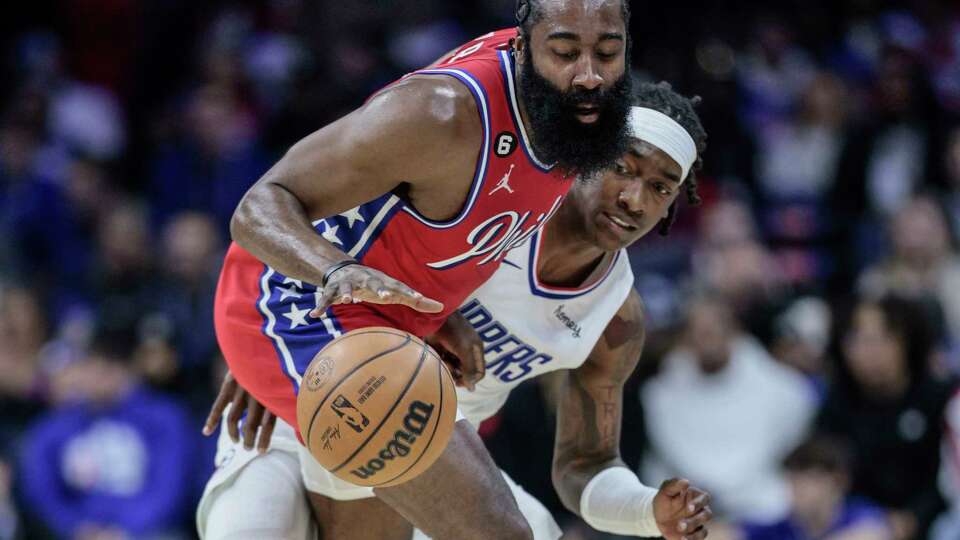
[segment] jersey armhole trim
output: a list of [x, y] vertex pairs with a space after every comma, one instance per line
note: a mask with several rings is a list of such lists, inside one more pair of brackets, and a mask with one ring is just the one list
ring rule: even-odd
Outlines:
[[467, 200], [457, 216], [447, 221], [437, 221], [429, 219], [422, 215], [407, 201], [403, 200], [403, 210], [422, 223], [432, 228], [441, 229], [451, 228], [463, 221], [472, 209], [478, 197], [485, 176], [489, 158], [490, 140], [490, 120], [489, 101], [485, 89], [473, 76], [460, 69], [443, 68], [416, 71], [412, 75], [437, 75], [453, 77], [465, 85], [470, 91], [476, 102], [477, 108], [481, 115], [483, 135], [483, 143]]
[[516, 88], [514, 77], [514, 60], [509, 50], [498, 50], [501, 71], [504, 81], [504, 88], [509, 106], [510, 114], [516, 129], [520, 135], [521, 146], [529, 161], [537, 168], [543, 172], [549, 172], [553, 169], [554, 165], [547, 165], [537, 158], [533, 150], [520, 115], [517, 99]]
[[617, 251], [602, 275], [591, 284], [584, 287], [554, 287], [540, 283], [536, 273], [540, 242], [540, 232], [536, 232], [531, 239], [531, 243], [528, 264], [528, 280], [530, 291], [533, 295], [545, 298], [559, 300], [575, 298], [589, 293], [605, 282], [614, 271], [624, 253], [622, 249]]

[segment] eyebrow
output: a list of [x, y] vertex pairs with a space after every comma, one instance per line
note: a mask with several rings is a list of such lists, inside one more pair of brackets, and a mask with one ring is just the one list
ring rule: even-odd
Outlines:
[[[567, 31], [557, 31], [548, 35], [546, 39], [549, 40], [565, 40], [580, 41], [580, 36], [575, 33]], [[619, 33], [605, 33], [600, 36], [599, 41], [614, 40], [624, 41], [623, 35]]]
[[678, 175], [675, 174], [664, 170], [659, 171], [669, 180], [673, 181], [674, 183], [679, 184], [681, 183], [681, 180]]
[[[661, 169], [659, 172], [667, 179], [677, 184], [681, 184], [681, 180], [679, 176], [675, 174], [664, 169]], [[628, 149], [628, 153], [632, 155], [638, 159], [646, 159], [634, 148], [632, 147]]]

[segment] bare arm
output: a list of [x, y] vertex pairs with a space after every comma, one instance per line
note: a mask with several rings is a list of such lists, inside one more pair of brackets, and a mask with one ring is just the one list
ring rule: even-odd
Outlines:
[[612, 466], [625, 466], [619, 453], [623, 385], [638, 362], [645, 338], [643, 305], [638, 294], [633, 291], [610, 322], [585, 363], [579, 368], [570, 372], [563, 383], [558, 408], [557, 430], [553, 466], [553, 482], [562, 502], [572, 512], [579, 514], [581, 495], [588, 482], [600, 471]]
[[638, 362], [645, 339], [644, 309], [639, 295], [633, 290], [611, 321], [585, 363], [567, 375], [559, 400], [556, 444], [553, 465], [553, 483], [564, 505], [597, 529], [609, 532], [639, 536], [662, 536], [669, 540], [703, 540], [707, 535], [706, 525], [712, 517], [709, 494], [693, 486], [685, 479], [668, 479], [657, 490], [644, 486], [622, 461], [619, 452], [623, 388]]
[[331, 265], [349, 257], [314, 231], [310, 220], [338, 214], [390, 191], [402, 183], [410, 184], [412, 193], [439, 193], [445, 188], [456, 191], [458, 178], [467, 186], [482, 140], [480, 120], [472, 96], [462, 84], [452, 79], [437, 77], [410, 77], [380, 93], [359, 109], [301, 140], [250, 189], [239, 205], [231, 222], [231, 236], [241, 246], [282, 274], [316, 284], [321, 282], [324, 271]]

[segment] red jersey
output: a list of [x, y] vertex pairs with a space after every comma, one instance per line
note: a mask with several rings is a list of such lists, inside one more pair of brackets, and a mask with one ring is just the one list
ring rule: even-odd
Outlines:
[[295, 406], [271, 404], [271, 395], [279, 399], [281, 391], [271, 382], [263, 389], [265, 372], [279, 365], [297, 390], [303, 372], [316, 353], [327, 343], [344, 332], [368, 326], [391, 326], [423, 337], [436, 331], [448, 315], [495, 272], [506, 253], [536, 233], [556, 210], [573, 182], [536, 158], [531, 149], [519, 113], [510, 40], [516, 36], [516, 29], [488, 33], [470, 42], [431, 67], [407, 75], [450, 77], [457, 79], [473, 94], [484, 132], [468, 199], [459, 213], [449, 221], [437, 222], [424, 217], [396, 191], [342, 213], [314, 222], [316, 232], [366, 266], [376, 268], [445, 305], [442, 314], [424, 314], [400, 305], [355, 304], [334, 306], [319, 320], [307, 316], [314, 303], [315, 285], [288, 278], [269, 268], [235, 243], [230, 246], [219, 281], [215, 310], [217, 333], [225, 358], [240, 382], [262, 402], [295, 426]]

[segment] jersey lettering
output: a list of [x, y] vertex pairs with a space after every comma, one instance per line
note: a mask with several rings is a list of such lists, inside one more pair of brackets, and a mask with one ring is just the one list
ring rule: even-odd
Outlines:
[[449, 259], [428, 263], [427, 266], [437, 269], [446, 269], [456, 266], [476, 257], [485, 256], [476, 264], [480, 266], [502, 257], [510, 250], [523, 244], [526, 240], [540, 229], [543, 225], [556, 211], [559, 207], [563, 197], [558, 197], [547, 214], [540, 214], [533, 225], [524, 231], [523, 227], [530, 215], [529, 211], [520, 216], [516, 211], [503, 212], [485, 220], [471, 231], [466, 240], [471, 247], [463, 253]]
[[490, 312], [475, 298], [459, 310], [478, 333], [485, 346], [484, 350], [488, 375], [508, 383], [518, 381], [532, 373], [535, 366], [547, 364], [553, 360], [552, 356], [538, 351], [512, 333], [502, 324], [494, 319]]

